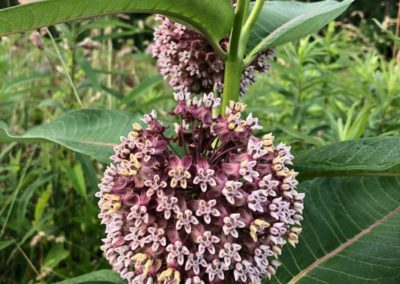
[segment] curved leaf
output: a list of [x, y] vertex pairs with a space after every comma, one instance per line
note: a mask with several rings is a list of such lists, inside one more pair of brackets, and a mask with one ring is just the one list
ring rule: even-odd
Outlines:
[[311, 150], [296, 156], [295, 164], [296, 170], [300, 172], [302, 178], [307, 178], [321, 176], [335, 176], [376, 175], [380, 176], [385, 175], [396, 176], [400, 176], [400, 138], [396, 137], [376, 137], [343, 142], [338, 143]]
[[269, 1], [267, 0], [251, 32], [247, 48], [250, 58], [263, 51], [269, 48], [275, 47], [291, 41], [296, 40], [318, 31], [345, 11], [354, 0], [345, 0], [340, 2], [329, 0], [311, 3], [305, 3], [293, 1]]
[[182, 23], [193, 27], [208, 37], [214, 44], [218, 44], [219, 40], [229, 33], [233, 24], [234, 12], [229, 0], [189, 0], [112, 0], [45, 0], [42, 1], [6, 9], [0, 10], [0, 36], [25, 31], [42, 27], [70, 21], [86, 19], [92, 17], [120, 13], [151, 13], [162, 14], [174, 18]]
[[305, 182], [300, 185], [300, 190], [306, 193], [303, 227], [299, 245], [296, 249], [289, 248], [284, 250], [281, 260], [283, 264], [272, 283], [350, 283], [354, 284], [363, 283], [400, 283], [400, 189], [400, 178], [396, 177], [337, 177], [335, 178], [321, 178]]
[[113, 152], [113, 146], [118, 143], [121, 135], [127, 135], [131, 129], [131, 125], [137, 120], [135, 115], [127, 112], [106, 110], [89, 110], [82, 110], [72, 111], [67, 113], [49, 124], [45, 124], [32, 128], [22, 135], [15, 135], [6, 130], [4, 126], [0, 125], [0, 143], [15, 142], [53, 142], [59, 144], [77, 152], [91, 156], [105, 163], [109, 163], [109, 157]]
[[125, 284], [126, 282], [120, 278], [118, 274], [111, 270], [100, 270], [86, 274], [59, 282], [55, 283], [57, 284], [110, 284]]

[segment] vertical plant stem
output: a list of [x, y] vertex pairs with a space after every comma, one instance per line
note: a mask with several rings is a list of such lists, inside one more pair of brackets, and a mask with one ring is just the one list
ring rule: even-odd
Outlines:
[[240, 84], [241, 74], [243, 70], [243, 58], [244, 54], [240, 54], [241, 49], [239, 44], [246, 44], [241, 41], [241, 33], [242, 29], [246, 16], [246, 12], [250, 3], [250, 0], [238, 0], [236, 8], [234, 24], [231, 34], [229, 43], [228, 56], [227, 60], [225, 62], [224, 87], [224, 90], [222, 95], [221, 112], [223, 114], [231, 99], [236, 101], [239, 99], [240, 91]]
[[[397, 22], [395, 34], [396, 37], [399, 37], [400, 33], [400, 0], [399, 0], [398, 5], [398, 9]], [[393, 53], [393, 57], [396, 58], [397, 56], [397, 52], [399, 48], [399, 44], [395, 42], [394, 41]], [[400, 61], [400, 58], [399, 59]]]
[[77, 101], [81, 108], [84, 108], [84, 105], [80, 98], [76, 88], [68, 70], [68, 69], [55, 40], [50, 31], [46, 27], [46, 32], [47, 32], [52, 42], [54, 48], [62, 64], [64, 71], [65, 74], [70, 84], [73, 91], [73, 93]]
[[[75, 79], [76, 73], [75, 75], [76, 67], [76, 50], [77, 40], [76, 23], [72, 23], [72, 39], [70, 45], [71, 43], [71, 60], [70, 77], [72, 81], [72, 85], [75, 86]], [[74, 90], [75, 89], [71, 88], [71, 97], [74, 93]]]
[[[111, 38], [107, 40], [107, 51], [108, 57], [107, 68], [109, 72], [107, 76], [107, 87], [110, 89], [112, 89], [112, 71], [111, 73], [113, 66], [113, 45], [112, 40]], [[113, 109], [114, 103], [114, 97], [110, 95], [108, 97], [108, 107], [109, 109]]]

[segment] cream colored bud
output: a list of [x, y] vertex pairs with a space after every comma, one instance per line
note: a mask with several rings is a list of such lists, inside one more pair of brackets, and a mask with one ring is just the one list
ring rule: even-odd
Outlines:
[[130, 259], [136, 262], [142, 263], [148, 259], [148, 258], [147, 254], [143, 253], [139, 253], [135, 255]]
[[276, 175], [279, 176], [283, 177], [287, 177], [289, 171], [288, 168], [284, 167], [284, 168], [276, 172]]
[[288, 242], [291, 246], [296, 247], [296, 244], [299, 242], [291, 239], [288, 239]]
[[257, 226], [264, 228], [268, 228], [270, 225], [269, 223], [261, 219], [256, 219], [253, 223]]
[[270, 265], [270, 267], [269, 265], [267, 269], [268, 271], [269, 272], [273, 275], [277, 272], [276, 271], [274, 267]]
[[255, 225], [251, 225], [250, 228], [250, 235], [254, 242], [255, 240], [255, 242], [258, 241], [257, 231], [257, 227]]
[[153, 264], [153, 260], [150, 260], [150, 259], [145, 263], [143, 271], [144, 276], [145, 275], [147, 275], [149, 270]]
[[132, 126], [132, 129], [136, 131], [137, 131], [137, 132], [142, 130], [142, 126], [140, 124], [136, 123], [135, 122]]
[[292, 232], [291, 234], [290, 232], [288, 238], [293, 240], [298, 241], [298, 235], [297, 234]]
[[279, 156], [278, 156], [274, 158], [272, 162], [274, 163], [272, 164], [281, 164], [282, 162], [282, 158]]
[[293, 227], [289, 230], [297, 234], [300, 234], [302, 232], [302, 228], [300, 227]]
[[139, 137], [139, 132], [135, 131], [131, 131], [129, 134], [129, 136], [131, 139], [135, 139]]
[[272, 249], [272, 251], [276, 253], [277, 255], [281, 255], [282, 253], [281, 247], [280, 249], [278, 246], [273, 246]]
[[294, 202], [294, 204], [293, 204], [296, 211], [300, 211], [301, 212], [304, 208], [304, 207], [303, 203], [298, 202]]
[[289, 185], [284, 183], [284, 184], [281, 185], [281, 189], [285, 191], [286, 191], [290, 190], [290, 186]]

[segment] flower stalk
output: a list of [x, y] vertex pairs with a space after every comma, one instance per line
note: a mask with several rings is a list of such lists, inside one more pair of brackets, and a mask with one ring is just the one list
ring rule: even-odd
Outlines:
[[241, 35], [242, 29], [246, 19], [246, 12], [248, 9], [250, 2], [249, 0], [239, 0], [237, 3], [234, 24], [230, 38], [229, 45], [228, 53], [228, 57], [225, 63], [224, 90], [222, 95], [221, 114], [223, 114], [225, 109], [229, 105], [229, 101], [231, 100], [238, 101], [240, 94], [240, 84], [241, 74], [243, 70], [243, 58], [244, 54], [240, 54], [241, 50], [240, 45], [245, 43], [241, 43]]
[[249, 16], [247, 17], [250, 6], [250, 0], [239, 0], [237, 3], [235, 20], [230, 39], [228, 54], [225, 64], [224, 85], [224, 90], [222, 95], [221, 114], [223, 114], [230, 100], [238, 101], [240, 94], [240, 84], [242, 73], [247, 64], [244, 61], [246, 49], [251, 29], [253, 26], [263, 7], [265, 0], [257, 0]]

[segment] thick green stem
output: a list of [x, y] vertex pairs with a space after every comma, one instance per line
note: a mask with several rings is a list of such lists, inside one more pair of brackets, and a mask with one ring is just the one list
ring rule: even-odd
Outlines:
[[225, 62], [224, 87], [224, 90], [222, 95], [221, 112], [223, 115], [226, 108], [229, 104], [229, 100], [233, 100], [237, 101], [239, 99], [240, 91], [240, 84], [241, 74], [243, 70], [243, 60], [244, 54], [240, 54], [241, 48], [240, 49], [241, 41], [241, 32], [243, 27], [250, 2], [250, 0], [238, 0], [236, 8], [236, 14], [234, 24], [230, 38], [229, 45], [228, 56]]
[[224, 90], [222, 96], [221, 110], [221, 114], [224, 114], [226, 108], [229, 104], [229, 100], [238, 101], [240, 94], [240, 88], [241, 76], [243, 68], [242, 60], [236, 60], [230, 61], [229, 59], [225, 63], [225, 71], [224, 86]]

